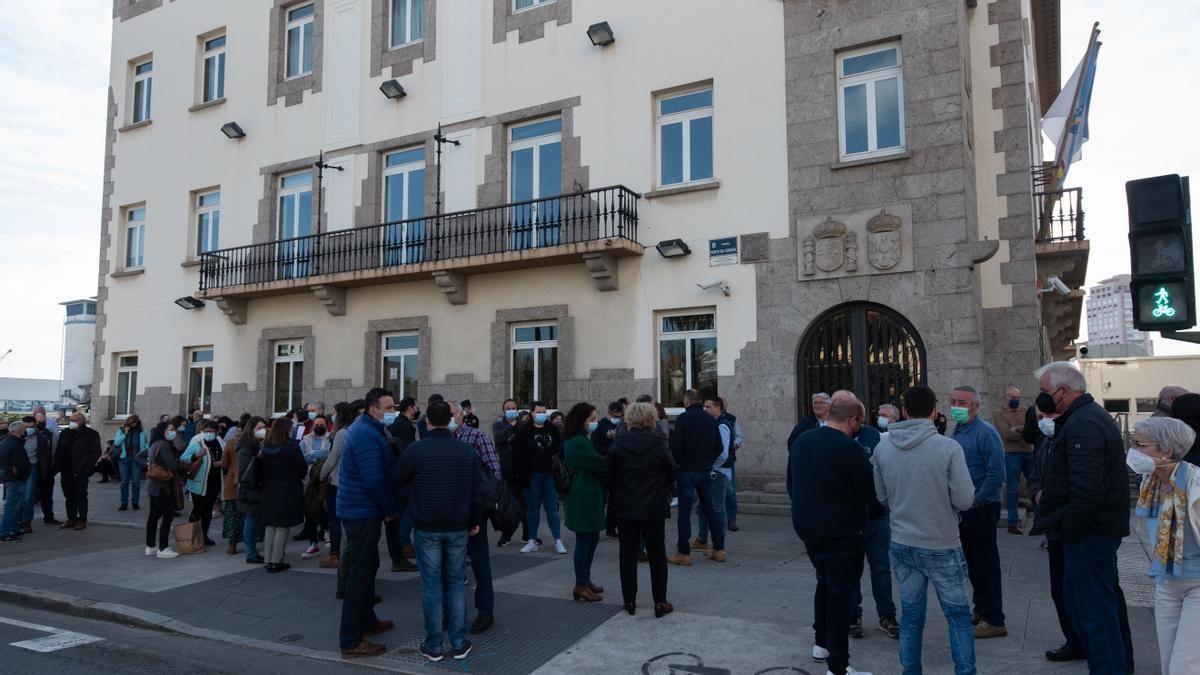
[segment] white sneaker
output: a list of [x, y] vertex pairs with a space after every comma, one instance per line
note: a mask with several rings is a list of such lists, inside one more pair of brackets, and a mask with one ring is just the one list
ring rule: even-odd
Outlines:
[[670, 507], [678, 507], [679, 501], [677, 497], [672, 499], [670, 503]]
[[172, 559], [177, 558], [179, 554], [172, 548], [168, 547], [157, 552], [156, 557], [166, 559]]
[[307, 548], [305, 552], [301, 554], [302, 559], [307, 559], [311, 558], [320, 554], [320, 550], [319, 546], [314, 544]]
[[565, 546], [561, 540], [555, 540], [554, 548], [557, 554], [566, 554], [567, 550]]
[[158, 552], [158, 548], [154, 547], [146, 546], [145, 549], [145, 556], [150, 557], [155, 556]]
[[[865, 671], [860, 671], [853, 668], [854, 667], [847, 666], [846, 675], [873, 675], [872, 673]], [[827, 675], [829, 675], [829, 671], [827, 671]]]
[[814, 661], [823, 662], [829, 657], [830, 653], [827, 649], [814, 644], [812, 651], [812, 657]]
[[536, 552], [539, 548], [535, 539], [531, 539], [520, 549], [520, 553], [527, 553]]

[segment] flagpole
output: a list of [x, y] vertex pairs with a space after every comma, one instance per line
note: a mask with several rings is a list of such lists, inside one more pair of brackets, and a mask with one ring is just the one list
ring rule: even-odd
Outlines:
[[1080, 68], [1080, 76], [1077, 81], [1070, 109], [1070, 117], [1065, 121], [1062, 133], [1056, 148], [1056, 154], [1053, 171], [1051, 175], [1050, 181], [1044, 189], [1046, 193], [1044, 197], [1041, 221], [1039, 225], [1039, 233], [1044, 236], [1048, 234], [1053, 202], [1057, 200], [1053, 193], [1058, 192], [1062, 185], [1059, 168], [1064, 159], [1064, 154], [1072, 125], [1071, 122], [1075, 112], [1090, 63], [1095, 57], [1093, 46], [1099, 35], [1098, 21], [1093, 24], [1084, 58]]

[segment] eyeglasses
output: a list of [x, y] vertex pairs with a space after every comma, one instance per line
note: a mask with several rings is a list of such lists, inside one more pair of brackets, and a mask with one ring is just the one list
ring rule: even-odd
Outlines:
[[1133, 439], [1133, 445], [1139, 448], [1154, 447], [1158, 447], [1157, 443], [1152, 441], [1146, 442]]

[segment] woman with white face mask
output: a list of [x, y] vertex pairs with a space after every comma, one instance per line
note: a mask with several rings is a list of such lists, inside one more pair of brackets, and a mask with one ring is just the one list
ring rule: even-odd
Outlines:
[[[237, 509], [242, 514], [243, 530], [242, 539], [245, 545], [246, 560], [247, 564], [265, 564], [265, 559], [259, 554], [258, 545], [263, 539], [264, 529], [261, 519], [261, 487], [253, 485], [258, 479], [247, 475], [252, 459], [258, 455], [262, 442], [266, 438], [268, 426], [266, 420], [260, 417], [252, 417], [246, 425], [238, 440], [236, 456], [238, 487]], [[242, 477], [248, 477], [249, 481], [244, 481]]]
[[1151, 545], [1149, 574], [1156, 582], [1155, 617], [1163, 675], [1181, 675], [1194, 672], [1200, 660], [1200, 641], [1195, 640], [1200, 631], [1200, 469], [1181, 460], [1195, 441], [1196, 434], [1187, 424], [1175, 419], [1157, 416], [1136, 424], [1126, 462], [1130, 469], [1143, 477], [1134, 514], [1145, 519]]

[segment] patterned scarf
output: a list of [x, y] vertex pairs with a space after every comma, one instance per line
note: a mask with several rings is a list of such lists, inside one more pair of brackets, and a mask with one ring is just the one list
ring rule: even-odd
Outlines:
[[1161, 489], [1162, 481], [1157, 472], [1152, 474], [1143, 481], [1140, 489], [1135, 513], [1140, 516], [1158, 519], [1153, 558], [1163, 565], [1168, 574], [1180, 575], [1183, 556], [1187, 510], [1186, 489], [1181, 489], [1177, 483], [1177, 476], [1180, 464], [1176, 464], [1168, 479], [1169, 489], [1164, 495]]

